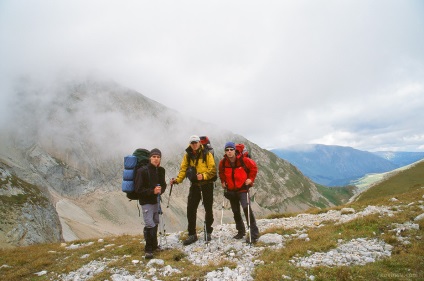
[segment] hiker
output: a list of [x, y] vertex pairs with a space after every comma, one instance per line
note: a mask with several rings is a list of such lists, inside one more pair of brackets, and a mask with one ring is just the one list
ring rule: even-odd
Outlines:
[[161, 160], [161, 151], [156, 148], [150, 151], [149, 159], [150, 163], [148, 165], [138, 169], [136, 175], [134, 183], [136, 187], [140, 192], [139, 203], [142, 208], [143, 218], [145, 226], [143, 232], [146, 243], [145, 246], [145, 258], [149, 259], [153, 258], [153, 252], [159, 249], [157, 236], [159, 220], [159, 206], [158, 197], [166, 190], [165, 169], [160, 166]]
[[183, 243], [185, 245], [190, 245], [198, 240], [196, 233], [196, 223], [197, 211], [200, 201], [204, 204], [205, 212], [205, 242], [210, 242], [213, 229], [212, 225], [214, 221], [212, 205], [213, 205], [213, 193], [214, 181], [216, 178], [216, 167], [214, 157], [200, 142], [200, 138], [196, 135], [192, 135], [189, 139], [189, 145], [182, 160], [179, 173], [175, 179], [171, 179], [170, 184], [180, 184], [186, 177], [191, 181], [187, 202], [188, 237]]
[[225, 153], [224, 157], [219, 161], [219, 177], [221, 181], [222, 187], [225, 191], [225, 196], [230, 202], [236, 226], [238, 233], [232, 238], [241, 239], [245, 236], [246, 232], [245, 226], [241, 216], [240, 205], [242, 206], [250, 231], [250, 235], [245, 241], [255, 243], [259, 237], [259, 232], [254, 215], [251, 208], [248, 189], [252, 187], [258, 171], [256, 163], [251, 158], [245, 157], [240, 153], [236, 151], [236, 146], [234, 142], [227, 142], [224, 147]]

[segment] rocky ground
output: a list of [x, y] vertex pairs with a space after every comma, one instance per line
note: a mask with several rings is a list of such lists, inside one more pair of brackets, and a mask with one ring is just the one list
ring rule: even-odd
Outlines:
[[[206, 265], [211, 261], [228, 260], [237, 264], [237, 268], [231, 269], [227, 267], [206, 273], [205, 280], [253, 280], [252, 276], [255, 266], [264, 263], [257, 258], [263, 250], [268, 247], [276, 249], [284, 247], [286, 242], [292, 239], [299, 239], [308, 241], [307, 229], [321, 226], [327, 223], [344, 223], [365, 216], [377, 213], [383, 216], [393, 216], [395, 207], [383, 207], [370, 206], [360, 211], [356, 211], [350, 208], [346, 208], [339, 211], [333, 210], [320, 214], [301, 214], [295, 217], [276, 219], [258, 219], [258, 226], [261, 232], [274, 227], [283, 227], [287, 229], [297, 229], [296, 233], [289, 235], [281, 235], [273, 233], [268, 233], [261, 236], [257, 245], [250, 246], [243, 240], [236, 240], [232, 238], [235, 234], [235, 228], [233, 224], [225, 224], [216, 226], [210, 243], [206, 244], [200, 232], [198, 241], [188, 246], [183, 246], [179, 238], [181, 233], [172, 233], [161, 241], [163, 248], [169, 249], [175, 248], [184, 252], [192, 263], [199, 265]], [[356, 265], [361, 265], [391, 256], [392, 246], [377, 238], [358, 238], [346, 242], [341, 236], [337, 248], [323, 253], [316, 252], [304, 257], [296, 256], [290, 262], [301, 267]], [[179, 272], [178, 268], [173, 268], [160, 259], [152, 259], [147, 264], [147, 269], [133, 275], [122, 269], [113, 269], [114, 273], [111, 279], [115, 281], [159, 280], [164, 276], [169, 276]], [[61, 280], [86, 280], [107, 268], [110, 261], [92, 261], [74, 272], [61, 276]], [[403, 224], [393, 225], [392, 230], [406, 245], [408, 240], [399, 235], [403, 230], [418, 228], [419, 224], [412, 222], [407, 222]], [[419, 201], [420, 207], [424, 210], [423, 201]], [[419, 220], [423, 219], [423, 214], [414, 219]], [[140, 260], [134, 258], [133, 263], [138, 264]], [[72, 245], [66, 247], [79, 247], [84, 245]], [[290, 279], [290, 276], [282, 276], [283, 279]], [[308, 277], [313, 280], [314, 276]]]

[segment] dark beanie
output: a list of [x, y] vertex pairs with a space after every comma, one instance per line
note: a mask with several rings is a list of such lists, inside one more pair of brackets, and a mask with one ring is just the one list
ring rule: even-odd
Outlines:
[[232, 148], [235, 149], [236, 148], [235, 143], [230, 141], [231, 142], [227, 142], [225, 145], [224, 149], [228, 148]]
[[152, 149], [150, 153], [150, 157], [152, 157], [154, 155], [159, 155], [157, 156], [161, 157], [161, 151], [159, 149], [155, 148], [153, 149]]

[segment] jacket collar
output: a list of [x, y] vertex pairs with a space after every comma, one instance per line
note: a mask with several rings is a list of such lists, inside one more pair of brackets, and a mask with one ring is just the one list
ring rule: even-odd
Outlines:
[[155, 168], [160, 167], [160, 163], [157, 167], [155, 166], [151, 163], [149, 163], [148, 166], [150, 168]]
[[[188, 154], [193, 155], [194, 155], [194, 152], [190, 145], [186, 148], [185, 152], [186, 151]], [[203, 145], [201, 144], [199, 148], [200, 149], [198, 149], [196, 154], [197, 156], [197, 153], [201, 153], [203, 150]]]
[[[235, 163], [239, 158], [240, 160], [241, 155], [240, 154], [236, 154], [235, 157]], [[231, 162], [230, 158], [225, 154], [224, 153], [224, 158], [226, 158], [228, 162]]]

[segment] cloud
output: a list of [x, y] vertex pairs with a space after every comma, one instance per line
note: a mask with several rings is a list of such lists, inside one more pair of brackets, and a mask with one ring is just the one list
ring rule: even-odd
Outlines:
[[[352, 146], [359, 149], [423, 150], [421, 142], [424, 130], [420, 123], [423, 119], [424, 95], [424, 4], [420, 1], [269, 1], [262, 3], [255, 1], [215, 1], [211, 2], [187, 1], [39, 1], [3, 1], [0, 5], [0, 60], [5, 63], [0, 66], [1, 82], [11, 81], [14, 75], [26, 74], [40, 76], [47, 80], [58, 71], [82, 75], [94, 72], [114, 80], [182, 113], [210, 122], [244, 136], [265, 148], [281, 147], [299, 143], [319, 142]], [[3, 91], [1, 99], [6, 99], [8, 91]]]

